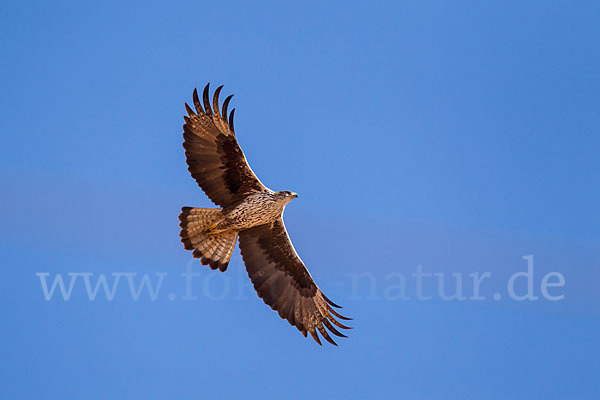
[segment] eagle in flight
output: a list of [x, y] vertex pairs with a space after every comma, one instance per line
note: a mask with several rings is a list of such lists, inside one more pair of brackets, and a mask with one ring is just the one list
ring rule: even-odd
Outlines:
[[334, 327], [350, 329], [335, 319], [350, 320], [335, 311], [333, 307], [340, 308], [323, 294], [316, 284], [292, 245], [283, 221], [283, 212], [286, 205], [299, 195], [290, 191], [275, 192], [263, 185], [251, 169], [236, 139], [233, 122], [234, 108], [228, 116], [227, 109], [233, 94], [227, 97], [219, 110], [219, 95], [223, 86], [217, 87], [210, 103], [208, 83], [204, 89], [202, 104], [195, 89], [193, 93], [194, 110], [185, 104], [188, 116], [184, 116], [183, 132], [185, 153], [189, 172], [208, 197], [221, 208], [205, 208], [183, 207], [180, 216], [181, 240], [186, 250], [193, 250], [193, 256], [212, 269], [226, 270], [238, 237], [241, 254], [249, 276], [258, 295], [268, 305], [306, 337], [308, 332], [320, 346], [317, 329], [328, 342], [337, 345], [324, 327], [339, 337], [347, 337]]

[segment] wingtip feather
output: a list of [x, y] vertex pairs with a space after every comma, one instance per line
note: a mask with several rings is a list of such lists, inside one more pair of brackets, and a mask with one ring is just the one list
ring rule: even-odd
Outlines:
[[225, 85], [220, 85], [215, 91], [213, 97], [213, 109], [216, 115], [220, 116], [219, 105], [219, 96], [221, 91], [224, 86]]
[[205, 111], [205, 113], [209, 116], [213, 114], [210, 103], [209, 98], [209, 88], [210, 82], [209, 84], [208, 82], [203, 91], [203, 100]]
[[228, 119], [228, 114], [227, 116], [228, 107], [229, 103], [234, 95], [232, 94], [225, 99], [225, 100], [223, 104], [222, 111], [222, 117], [227, 123]]
[[311, 335], [316, 342], [321, 346], [322, 346], [322, 344], [318, 336], [318, 335], [313, 327], [308, 330]]
[[203, 114], [204, 112], [200, 103], [198, 94], [197, 89], [198, 88], [194, 88], [193, 95], [193, 102], [195, 107], [198, 114]]
[[344, 308], [331, 301], [326, 295], [322, 293], [323, 298], [325, 299], [327, 303], [334, 307], [341, 309]]
[[235, 108], [233, 108], [229, 116], [229, 126], [232, 132], [235, 132], [234, 127], [234, 118]]
[[318, 323], [317, 328], [323, 337], [330, 343], [336, 346], [338, 346], [336, 342], [332, 339], [325, 329], [320, 323], [319, 325]]

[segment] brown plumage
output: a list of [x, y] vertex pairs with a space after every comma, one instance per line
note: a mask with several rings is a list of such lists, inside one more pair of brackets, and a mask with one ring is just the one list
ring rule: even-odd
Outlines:
[[337, 336], [346, 337], [334, 327], [350, 329], [335, 319], [349, 320], [333, 310], [337, 306], [320, 291], [291, 243], [283, 222], [283, 211], [288, 202], [297, 197], [295, 193], [288, 191], [274, 192], [263, 185], [250, 168], [235, 136], [233, 124], [234, 109], [227, 116], [227, 109], [232, 96], [226, 97], [221, 111], [219, 107], [219, 95], [223, 86], [216, 89], [211, 102], [209, 96], [209, 84], [204, 88], [201, 105], [196, 89], [193, 94], [195, 112], [185, 103], [188, 116], [184, 116], [184, 146], [189, 171], [208, 197], [223, 209], [210, 209], [183, 207], [180, 217], [181, 237], [185, 248], [193, 251], [193, 256], [213, 269], [226, 270], [236, 242], [239, 235], [241, 253], [250, 278], [259, 297], [305, 336], [310, 333], [316, 342], [321, 344], [317, 331], [330, 343], [336, 344], [325, 328]]

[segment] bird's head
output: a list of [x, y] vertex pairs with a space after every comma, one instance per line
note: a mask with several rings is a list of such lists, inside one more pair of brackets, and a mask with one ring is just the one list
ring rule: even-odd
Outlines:
[[276, 193], [277, 198], [282, 201], [286, 203], [286, 204], [292, 200], [298, 197], [298, 194], [294, 192], [290, 191], [281, 191]]

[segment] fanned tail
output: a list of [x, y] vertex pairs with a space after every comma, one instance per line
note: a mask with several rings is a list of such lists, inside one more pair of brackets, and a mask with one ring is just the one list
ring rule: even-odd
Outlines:
[[222, 219], [222, 209], [216, 209], [202, 208], [182, 207], [182, 213], [179, 215], [181, 231], [181, 240], [186, 250], [193, 250], [193, 257], [200, 258], [202, 265], [209, 265], [211, 269], [216, 270], [225, 271], [226, 270], [237, 240], [238, 232], [234, 231], [216, 231], [215, 227]]

